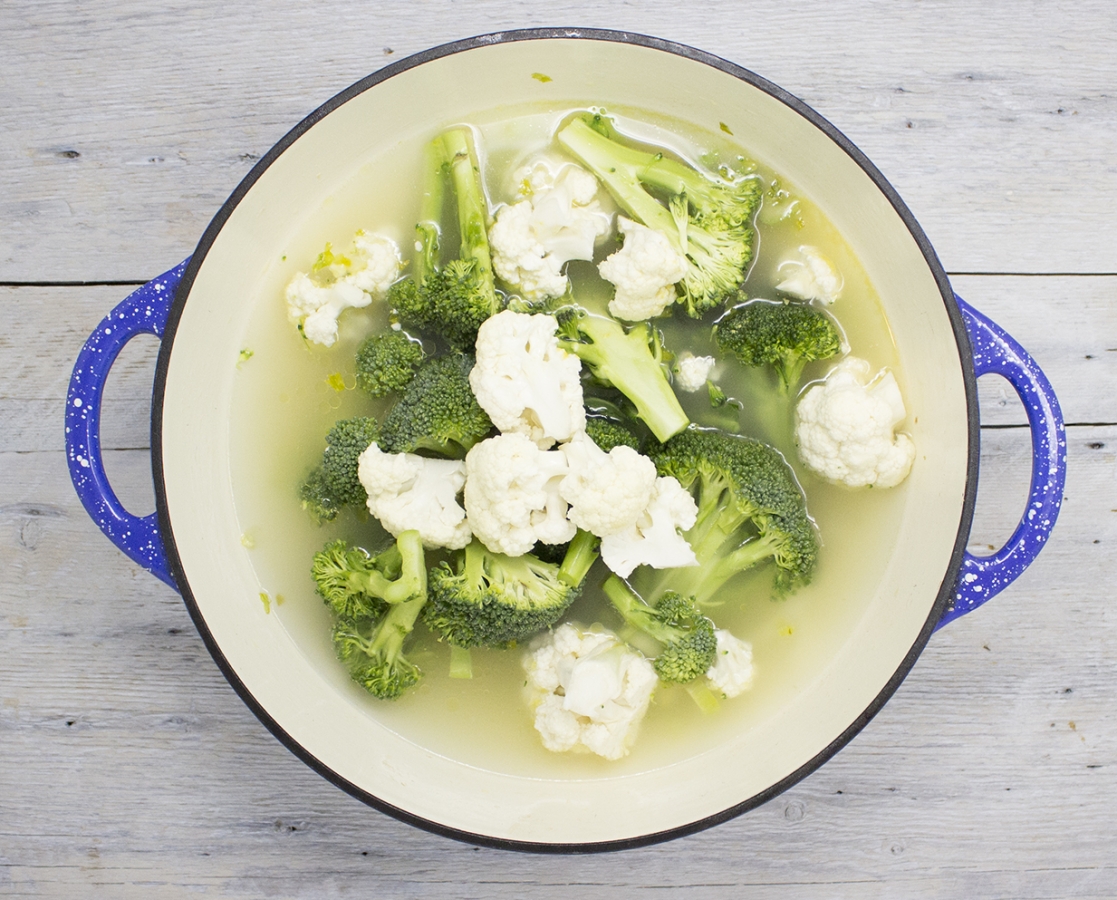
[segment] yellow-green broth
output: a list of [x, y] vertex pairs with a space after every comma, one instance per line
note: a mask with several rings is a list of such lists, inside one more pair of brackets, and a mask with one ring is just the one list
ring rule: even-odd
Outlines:
[[[308, 656], [319, 662], [332, 685], [350, 694], [352, 705], [420, 746], [476, 767], [539, 778], [594, 778], [647, 770], [694, 757], [730, 733], [751, 728], [771, 717], [824, 672], [828, 660], [810, 652], [812, 633], [842, 634], [851, 632], [874, 595], [892, 550], [906, 489], [851, 491], [812, 477], [797, 460], [792, 439], [793, 402], [781, 397], [769, 370], [750, 370], [716, 350], [709, 326], [680, 314], [659, 321], [669, 351], [718, 356], [715, 380], [744, 407], [711, 408], [705, 391], [678, 394], [693, 422], [740, 431], [778, 446], [797, 473], [823, 544], [813, 583], [782, 599], [772, 599], [769, 564], [739, 576], [726, 585], [710, 614], [717, 624], [753, 644], [755, 675], [752, 689], [706, 714], [682, 688], [659, 686], [630, 756], [612, 763], [588, 754], [555, 754], [542, 748], [524, 692], [523, 649], [472, 651], [473, 679], [449, 678], [449, 647], [436, 641], [421, 623], [407, 653], [425, 673], [419, 685], [397, 701], [379, 701], [348, 680], [330, 645], [331, 615], [314, 590], [309, 574], [311, 555], [327, 541], [339, 536], [374, 550], [389, 539], [373, 518], [348, 511], [319, 528], [298, 504], [297, 486], [320, 458], [324, 435], [337, 419], [360, 414], [381, 416], [386, 408], [355, 391], [354, 352], [362, 338], [388, 324], [384, 302], [342, 314], [339, 340], [331, 349], [307, 344], [289, 321], [281, 293], [257, 305], [241, 342], [246, 352], [237, 364], [231, 447], [235, 501], [248, 553], [271, 612]], [[798, 245], [816, 246], [841, 274], [845, 285], [831, 312], [840, 323], [852, 353], [891, 370], [905, 386], [888, 325], [873, 286], [845, 242], [816, 207], [765, 166], [755, 168], [769, 187], [758, 220], [757, 252], [744, 288], [750, 297], [773, 297], [777, 264]], [[356, 168], [346, 187], [318, 210], [291, 212], [304, 218], [276, 263], [276, 284], [310, 268], [325, 241], [344, 249], [357, 229], [388, 234], [409, 257], [417, 212], [421, 140], [395, 145]], [[541, 152], [555, 153], [552, 134], [571, 110], [502, 110], [473, 119], [490, 199], [495, 204], [512, 200], [515, 168]], [[622, 132], [656, 144], [690, 161], [734, 161], [748, 152], [729, 137], [641, 112], [609, 109]], [[598, 561], [565, 620], [620, 629], [621, 623], [598, 590], [608, 571]], [[610, 289], [588, 262], [570, 266], [581, 303], [602, 307]], [[809, 366], [803, 385], [824, 375], [832, 361]], [[234, 602], [261, 604], [261, 596], [235, 598]], [[595, 263], [616, 248], [600, 245]]]

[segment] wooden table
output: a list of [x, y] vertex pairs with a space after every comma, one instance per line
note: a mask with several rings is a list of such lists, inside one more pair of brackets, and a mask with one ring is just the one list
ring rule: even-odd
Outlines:
[[[0, 896], [158, 898], [208, 892], [230, 897], [784, 897], [1109, 898], [1117, 896], [1117, 618], [1113, 601], [1117, 512], [1117, 7], [1107, 0], [1018, 4], [705, 2], [436, 2], [225, 4], [44, 0], [0, 5], [0, 668]], [[960, 293], [1025, 344], [1054, 381], [1066, 415], [1070, 468], [1061, 522], [1040, 561], [992, 604], [938, 632], [892, 701], [849, 747], [798, 786], [743, 817], [695, 836], [643, 850], [586, 857], [544, 857], [473, 848], [411, 828], [366, 807], [315, 775], [271, 737], [230, 689], [205, 650], [178, 596], [118, 553], [86, 517], [69, 484], [63, 453], [62, 402], [74, 356], [97, 321], [130, 289], [188, 256], [211, 216], [257, 158], [306, 113], [360, 76], [430, 45], [498, 28], [580, 23], [657, 34], [712, 51], [761, 73], [810, 103], [861, 147], [900, 191], [931, 238]], [[982, 480], [972, 545], [985, 549], [1005, 539], [1022, 510], [1030, 456], [1022, 409], [1003, 382], [982, 383]], [[147, 428], [155, 340], [130, 344], [108, 385], [104, 439], [107, 466], [123, 499], [138, 513], [152, 509]]]

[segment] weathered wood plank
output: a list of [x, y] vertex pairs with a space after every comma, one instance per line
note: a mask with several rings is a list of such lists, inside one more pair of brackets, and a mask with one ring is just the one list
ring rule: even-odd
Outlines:
[[[1117, 8], [1108, 2], [983, 6], [907, 1], [883, 12], [873, 3], [845, 4], [839, 16], [827, 5], [788, 6], [772, 0], [751, 4], [746, 16], [732, 0], [708, 1], [700, 14], [680, 17], [675, 3], [595, 5], [563, 0], [543, 8], [485, 0], [465, 5], [384, 3], [360, 11], [333, 0], [309, 6], [285, 0], [270, 5], [266, 16], [235, 4], [219, 10], [193, 1], [160, 8], [148, 2], [100, 3], [96, 15], [56, 0], [5, 10], [0, 143], [0, 281], [147, 279], [188, 255], [213, 214], [256, 159], [300, 119], [335, 93], [386, 63], [429, 46], [495, 29], [575, 22], [661, 35], [714, 52], [757, 71], [809, 102], [853, 139], [895, 185], [919, 218], [948, 268], [954, 271], [1117, 272], [1117, 212], [1107, 199], [1117, 193], [1117, 171], [1110, 151], [1117, 133]], [[329, 33], [329, 53], [318, 52], [322, 33]]]
[[[1111, 510], [1117, 428], [1074, 428], [1070, 438], [1071, 474], [1062, 520], [1042, 558], [1003, 597], [938, 633], [897, 695], [851, 745], [799, 786], [738, 820], [667, 846], [602, 857], [550, 858], [477, 850], [419, 832], [363, 807], [309, 771], [268, 735], [223, 682], [174, 593], [124, 560], [96, 531], [65, 484], [61, 452], [0, 454], [0, 729], [0, 887], [10, 896], [171, 897], [193, 888], [242, 897], [343, 897], [357, 886], [380, 897], [560, 897], [576, 886], [582, 896], [704, 896], [807, 897], [1108, 898], [1117, 866], [1109, 825], [1117, 791], [1117, 717], [1111, 701], [1117, 666], [1110, 651], [1117, 634], [1108, 588], [1117, 576], [1117, 515]], [[984, 486], [973, 542], [996, 542], [1017, 504], [1009, 486], [992, 476]], [[994, 476], [1024, 454], [1023, 430], [988, 431], [982, 468]], [[137, 469], [145, 467], [144, 453], [120, 452]]]

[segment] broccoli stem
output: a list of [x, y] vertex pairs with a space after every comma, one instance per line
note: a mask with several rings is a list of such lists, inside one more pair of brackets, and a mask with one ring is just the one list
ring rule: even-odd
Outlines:
[[624, 146], [599, 133], [577, 117], [558, 133], [557, 138], [560, 143], [589, 167], [604, 184], [618, 204], [627, 214], [673, 241], [678, 251], [685, 254], [686, 248], [673, 214], [640, 186], [643, 181], [663, 187], [672, 182], [671, 176], [664, 174], [670, 162], [660, 153], [651, 153]]
[[658, 621], [651, 613], [651, 609], [622, 578], [614, 574], [608, 577], [601, 588], [626, 624], [640, 631], [660, 643], [666, 645], [677, 638], [677, 634], [667, 626]]
[[440, 254], [440, 225], [444, 208], [444, 188], [447, 160], [444, 142], [440, 139], [435, 139], [426, 146], [423, 157], [424, 178], [419, 220], [416, 225], [417, 239], [417, 251], [414, 258], [412, 276], [416, 284], [422, 285], [426, 279], [437, 267]]
[[470, 648], [463, 648], [450, 644], [450, 657], [449, 678], [467, 680], [473, 678], [472, 665], [472, 657]]
[[[412, 599], [417, 597], [426, 602], [426, 574], [424, 550], [418, 531], [403, 531], [393, 546], [377, 557], [377, 564], [383, 570], [355, 571], [348, 576], [349, 586], [356, 592], [366, 593], [380, 598], [392, 606], [405, 605]], [[421, 601], [414, 615], [422, 606]]]
[[571, 587], [578, 587], [582, 582], [599, 556], [599, 539], [594, 535], [586, 531], [579, 529], [574, 538], [569, 545], [558, 574], [559, 580]]
[[488, 241], [488, 207], [483, 194], [480, 177], [480, 168], [468, 130], [459, 128], [445, 132], [441, 139], [456, 198], [461, 245], [459, 258], [473, 261], [480, 288], [489, 301], [495, 304], [495, 291], [490, 249]]
[[615, 320], [591, 315], [578, 320], [578, 330], [593, 343], [574, 342], [567, 345], [592, 369], [597, 377], [612, 384], [634, 404], [638, 415], [661, 442], [684, 430], [690, 423], [668, 381], [664, 369], [649, 350], [647, 327], [638, 325], [628, 332]]

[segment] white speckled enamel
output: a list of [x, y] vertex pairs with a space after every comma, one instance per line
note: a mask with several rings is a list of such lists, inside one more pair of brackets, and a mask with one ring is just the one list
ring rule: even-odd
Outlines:
[[[589, 40], [551, 40], [494, 44], [439, 58], [396, 75], [357, 96], [311, 127], [263, 173], [229, 218], [199, 269], [174, 337], [163, 400], [162, 462], [173, 540], [194, 599], [221, 651], [253, 697], [291, 738], [343, 780], [381, 800], [441, 826], [492, 838], [551, 843], [615, 842], [680, 828], [748, 801], [810, 764], [861, 717], [894, 676], [919, 638], [941, 588], [963, 519], [969, 435], [963, 371], [952, 326], [931, 269], [902, 219], [866, 172], [821, 130], [773, 96], [715, 67], [648, 47]], [[256, 594], [258, 581], [241, 546], [230, 481], [229, 415], [237, 342], [254, 303], [275, 302], [259, 288], [284, 247], [293, 210], [318, 208], [390, 134], [427, 132], [435, 125], [469, 119], [471, 112], [539, 98], [540, 85], [532, 72], [547, 72], [552, 99], [637, 106], [715, 128], [728, 115], [751, 124], [750, 151], [789, 175], [845, 234], [883, 299], [907, 377], [907, 403], [920, 414], [910, 429], [920, 453], [910, 477], [909, 500], [886, 579], [857, 627], [845, 633], [815, 635], [813, 651], [829, 661], [823, 676], [804, 686], [794, 702], [757, 727], [688, 762], [623, 778], [577, 781], [541, 781], [471, 768], [407, 742], [356, 707], [304, 656], [274, 616], [262, 628], [257, 604], [236, 601]]]

